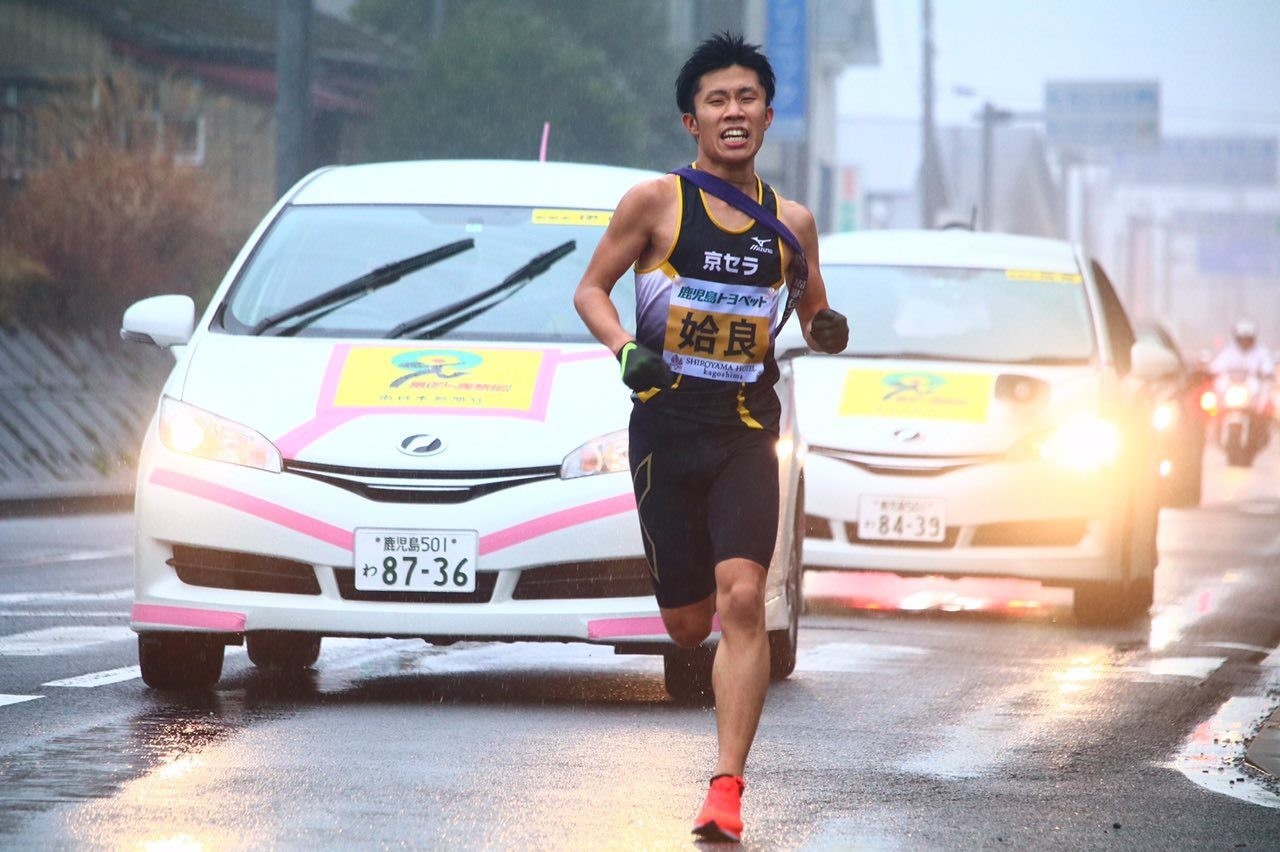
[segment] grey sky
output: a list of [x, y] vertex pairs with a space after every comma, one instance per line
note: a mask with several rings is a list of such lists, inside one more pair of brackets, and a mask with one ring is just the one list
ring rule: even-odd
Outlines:
[[[1045, 80], [1160, 80], [1162, 128], [1165, 135], [1280, 134], [1280, 0], [934, 0], [936, 119], [941, 124], [967, 123], [983, 100], [1022, 112], [1042, 109]], [[921, 108], [921, 0], [876, 0], [882, 65], [848, 69], [839, 77], [838, 98], [840, 116], [919, 117]], [[953, 86], [968, 86], [975, 94], [966, 98], [953, 93]]]

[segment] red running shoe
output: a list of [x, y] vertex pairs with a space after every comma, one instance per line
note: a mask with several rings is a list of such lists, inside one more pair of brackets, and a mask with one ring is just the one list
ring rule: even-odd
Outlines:
[[740, 814], [742, 794], [746, 786], [742, 776], [720, 775], [712, 778], [703, 808], [697, 818], [692, 833], [707, 841], [717, 841], [740, 842], [743, 824]]

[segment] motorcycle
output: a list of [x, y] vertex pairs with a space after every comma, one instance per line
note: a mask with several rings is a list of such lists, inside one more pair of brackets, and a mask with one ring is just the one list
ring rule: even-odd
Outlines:
[[1206, 390], [1201, 399], [1201, 406], [1211, 418], [1216, 442], [1222, 448], [1229, 466], [1250, 466], [1256, 455], [1269, 442], [1273, 410], [1273, 403], [1270, 390], [1258, 375], [1240, 371], [1228, 371], [1215, 376], [1212, 390]]

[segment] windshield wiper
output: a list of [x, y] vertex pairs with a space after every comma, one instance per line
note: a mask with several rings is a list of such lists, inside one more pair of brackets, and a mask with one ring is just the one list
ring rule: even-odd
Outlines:
[[342, 306], [397, 281], [407, 275], [474, 247], [474, 238], [465, 238], [407, 258], [387, 264], [302, 302], [264, 318], [250, 328], [248, 333], [257, 335], [298, 317], [306, 317], [279, 334], [288, 336]]
[[[516, 293], [526, 283], [547, 271], [552, 265], [576, 249], [576, 240], [570, 240], [532, 258], [497, 284], [479, 293], [406, 321], [389, 330], [385, 336], [389, 338], [401, 337], [414, 332], [421, 332], [421, 336], [427, 338], [438, 336], [484, 313]], [[478, 304], [499, 294], [503, 295], [486, 304]]]

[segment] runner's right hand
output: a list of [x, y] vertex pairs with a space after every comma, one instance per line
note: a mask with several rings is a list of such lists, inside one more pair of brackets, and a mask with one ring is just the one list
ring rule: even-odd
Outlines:
[[634, 341], [629, 341], [616, 353], [621, 366], [621, 373], [624, 383], [634, 391], [641, 392], [655, 388], [669, 388], [674, 382], [675, 376], [660, 355]]

